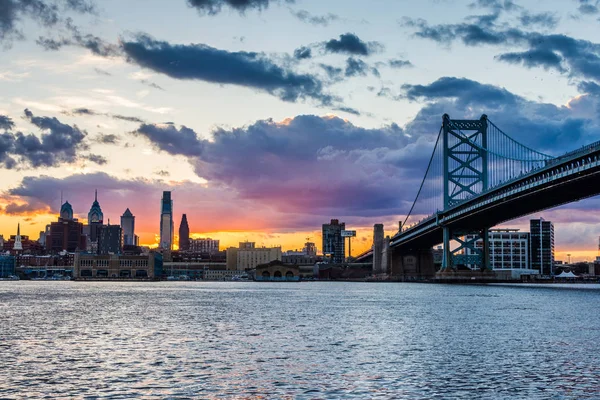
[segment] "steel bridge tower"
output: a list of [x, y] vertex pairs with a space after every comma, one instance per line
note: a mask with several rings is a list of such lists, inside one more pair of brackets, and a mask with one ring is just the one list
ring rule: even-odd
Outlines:
[[[443, 204], [445, 212], [470, 197], [483, 193], [488, 189], [488, 123], [487, 116], [483, 115], [479, 120], [451, 120], [448, 114], [444, 114], [442, 130], [443, 160]], [[454, 269], [457, 264], [464, 264], [479, 265], [481, 269], [489, 269], [489, 260], [488, 227], [475, 232], [466, 230], [451, 230], [448, 226], [443, 226], [443, 251], [442, 270]], [[456, 249], [450, 249], [450, 243], [453, 239], [460, 244]], [[478, 248], [474, 245], [480, 237], [483, 241], [483, 248]], [[463, 238], [468, 234], [475, 234], [474, 239], [468, 240]], [[470, 249], [471, 255], [461, 254], [465, 249]]]

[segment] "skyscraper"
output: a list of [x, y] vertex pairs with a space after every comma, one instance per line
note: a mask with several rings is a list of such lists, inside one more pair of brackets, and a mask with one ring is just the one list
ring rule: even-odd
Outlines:
[[530, 242], [531, 268], [539, 270], [542, 275], [549, 275], [553, 274], [554, 254], [554, 228], [551, 221], [546, 221], [542, 218], [534, 220], [530, 220]]
[[171, 198], [171, 191], [164, 191], [161, 203], [160, 233], [160, 240], [159, 247], [165, 250], [172, 250], [174, 232], [173, 209], [173, 202]]
[[95, 198], [93, 203], [88, 214], [88, 226], [85, 230], [89, 237], [88, 250], [95, 254], [98, 250], [99, 231], [103, 224], [103, 213], [98, 201], [97, 194], [97, 189], [95, 192]]
[[121, 217], [121, 225], [123, 236], [123, 245], [136, 245], [135, 234], [135, 218], [128, 207], [124, 213]]
[[324, 255], [331, 254], [331, 262], [336, 263], [343, 263], [345, 258], [345, 241], [341, 234], [342, 230], [345, 230], [345, 223], [341, 223], [336, 219], [332, 219], [330, 224], [322, 224], [322, 247]]
[[183, 250], [185, 251], [189, 250], [190, 242], [189, 234], [190, 232], [186, 214], [183, 214], [180, 225], [179, 230], [179, 250]]

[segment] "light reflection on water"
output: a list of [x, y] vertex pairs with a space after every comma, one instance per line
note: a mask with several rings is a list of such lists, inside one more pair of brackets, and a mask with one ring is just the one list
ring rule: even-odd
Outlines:
[[234, 397], [293, 398], [598, 398], [600, 394], [600, 285], [584, 285], [586, 290], [561, 290], [559, 286], [470, 286], [421, 284], [197, 282], [123, 283], [29, 282], [0, 282], [0, 398], [230, 398]]

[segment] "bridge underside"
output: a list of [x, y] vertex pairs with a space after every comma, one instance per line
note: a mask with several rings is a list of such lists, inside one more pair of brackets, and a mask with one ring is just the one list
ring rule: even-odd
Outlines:
[[[570, 175], [562, 179], [557, 179], [550, 183], [511, 195], [501, 200], [480, 206], [464, 215], [453, 218], [447, 225], [451, 232], [478, 232], [485, 228], [490, 228], [504, 222], [544, 210], [583, 199], [600, 194], [600, 166], [575, 175]], [[437, 225], [419, 235], [393, 246], [393, 259], [401, 259], [404, 255], [419, 254], [425, 250], [429, 251], [432, 247], [443, 243], [443, 230], [442, 226]]]

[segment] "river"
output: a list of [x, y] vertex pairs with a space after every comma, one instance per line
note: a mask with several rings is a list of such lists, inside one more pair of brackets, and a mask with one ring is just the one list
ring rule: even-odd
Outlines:
[[486, 286], [385, 283], [307, 282], [296, 283], [198, 282], [123, 283], [119, 282], [0, 281], [0, 398], [109, 398], [114, 399], [149, 398], [296, 398], [300, 399], [393, 398], [429, 399], [436, 398], [557, 398], [598, 398], [600, 394], [600, 285], [500, 285]]

